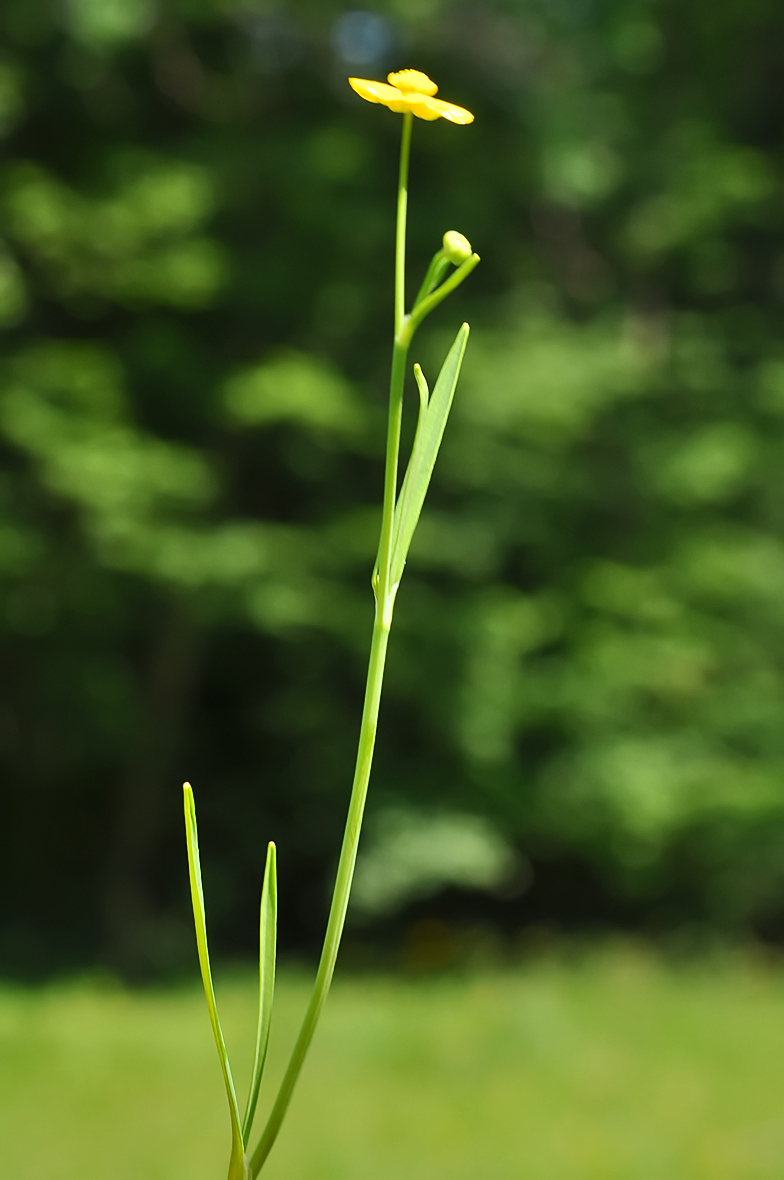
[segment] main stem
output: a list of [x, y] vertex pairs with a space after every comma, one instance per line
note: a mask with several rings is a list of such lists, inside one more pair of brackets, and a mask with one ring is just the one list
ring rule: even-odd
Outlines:
[[250, 1168], [253, 1178], [259, 1173], [277, 1137], [331, 984], [348, 905], [373, 757], [387, 647], [397, 586], [390, 585], [394, 514], [397, 486], [403, 392], [407, 354], [410, 341], [410, 322], [405, 313], [405, 253], [408, 173], [413, 116], [406, 112], [403, 116], [397, 207], [395, 265], [395, 335], [392, 364], [381, 535], [373, 584], [376, 606], [355, 770], [346, 824], [323, 947], [311, 999], [276, 1100], [261, 1138], [251, 1158]]

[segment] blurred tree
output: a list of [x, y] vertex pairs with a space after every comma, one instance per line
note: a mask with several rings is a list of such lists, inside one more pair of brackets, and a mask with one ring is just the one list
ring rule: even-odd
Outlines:
[[[175, 967], [189, 951], [178, 784], [189, 776], [198, 792], [217, 945], [237, 950], [251, 940], [265, 839], [280, 842], [283, 935], [303, 947], [317, 937], [347, 796], [371, 607], [368, 586], [380, 472], [397, 120], [354, 99], [344, 78], [415, 63], [478, 114], [472, 128], [420, 127], [413, 156], [412, 277], [449, 227], [467, 234], [484, 258], [462, 306], [475, 327], [463, 385], [401, 598], [373, 794], [374, 805], [447, 806], [487, 813], [535, 862], [561, 861], [585, 865], [608, 892], [637, 898], [651, 919], [672, 923], [688, 917], [775, 932], [784, 916], [784, 559], [782, 479], [784, 245], [781, 185], [783, 15], [774, 1], [512, 0], [481, 5], [388, 1], [363, 11], [329, 3], [196, 0], [7, 0], [0, 13], [0, 318], [1, 322], [0, 757], [5, 782], [0, 967], [36, 971], [104, 956], [130, 977]], [[429, 372], [444, 349], [436, 319], [419, 352]]]

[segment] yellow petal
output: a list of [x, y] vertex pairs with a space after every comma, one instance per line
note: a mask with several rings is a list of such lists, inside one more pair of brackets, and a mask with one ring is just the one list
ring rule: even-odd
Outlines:
[[437, 94], [438, 86], [423, 72], [412, 69], [407, 69], [388, 74], [388, 83], [406, 93], [413, 93], [428, 96]]
[[[407, 110], [418, 117], [430, 121], [443, 117], [454, 123], [467, 124], [473, 121], [474, 115], [464, 108], [409, 88], [407, 91], [384, 83], [366, 79], [348, 78], [349, 84], [364, 100], [382, 104], [398, 114]], [[389, 75], [390, 79], [408, 75], [415, 75], [431, 86], [436, 86], [424, 74], [411, 70]]]
[[410, 111], [417, 117], [430, 121], [434, 120], [442, 116], [440, 112], [431, 108], [430, 104], [436, 100], [419, 94], [411, 93], [401, 95], [405, 104], [405, 109]]
[[349, 77], [348, 81], [351, 87], [365, 100], [376, 103], [380, 103], [399, 113], [406, 109], [404, 99], [401, 91], [387, 84], [370, 80]]
[[475, 120], [473, 114], [466, 109], [451, 103], [435, 98], [419, 95], [407, 94], [402, 96], [408, 109], [412, 110], [417, 117], [431, 121], [442, 116], [453, 123], [465, 125]]

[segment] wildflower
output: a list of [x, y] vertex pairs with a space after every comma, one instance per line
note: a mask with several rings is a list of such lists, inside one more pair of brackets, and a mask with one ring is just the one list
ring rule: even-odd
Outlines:
[[409, 111], [420, 118], [431, 121], [441, 117], [457, 124], [469, 124], [475, 118], [469, 110], [434, 97], [439, 87], [427, 76], [418, 70], [408, 69], [388, 74], [388, 83], [356, 78], [348, 78], [350, 86], [365, 100], [384, 105], [394, 112], [401, 113]]

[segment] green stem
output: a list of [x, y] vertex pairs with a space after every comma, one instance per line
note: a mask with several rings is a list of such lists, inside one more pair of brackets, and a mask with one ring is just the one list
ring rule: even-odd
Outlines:
[[410, 319], [405, 312], [405, 269], [408, 178], [413, 115], [407, 112], [403, 114], [398, 183], [395, 258], [395, 299], [394, 320], [395, 330], [391, 370], [382, 518], [378, 555], [374, 576], [374, 591], [381, 616], [389, 615], [390, 623], [395, 589], [389, 586], [394, 510], [396, 504], [403, 397], [407, 357], [411, 338]]
[[451, 264], [442, 248], [434, 255], [412, 306], [412, 314], [416, 308], [438, 285], [448, 270]]
[[445, 282], [428, 296], [418, 303], [408, 318], [412, 334], [423, 320], [443, 299], [460, 285], [476, 266], [480, 260], [479, 254], [473, 253]]
[[395, 339], [399, 336], [405, 316], [405, 260], [408, 178], [413, 119], [413, 114], [407, 111], [403, 116], [399, 169], [396, 228], [395, 273]]
[[278, 1134], [331, 984], [348, 904], [372, 762], [389, 630], [378, 610], [373, 632], [355, 775], [326, 934], [313, 992], [302, 1026], [276, 1100], [263, 1134], [250, 1160], [251, 1174], [255, 1178], [266, 1160]]
[[378, 608], [384, 615], [384, 608], [388, 605], [391, 610], [396, 588], [389, 585], [392, 548], [392, 539], [397, 488], [404, 385], [409, 343], [408, 339], [401, 343], [396, 340], [393, 349], [390, 389], [382, 519], [378, 554], [374, 576], [374, 591]]
[[396, 589], [390, 582], [394, 513], [397, 487], [403, 393], [407, 355], [412, 333], [410, 319], [405, 313], [405, 250], [408, 172], [413, 116], [407, 112], [403, 117], [397, 207], [395, 263], [395, 336], [392, 364], [381, 534], [377, 564], [373, 579], [376, 607], [354, 777], [346, 824], [324, 942], [311, 1000], [268, 1122], [250, 1161], [251, 1176], [256, 1177], [267, 1158], [277, 1137], [331, 984], [346, 916], [374, 750], [384, 669]]

